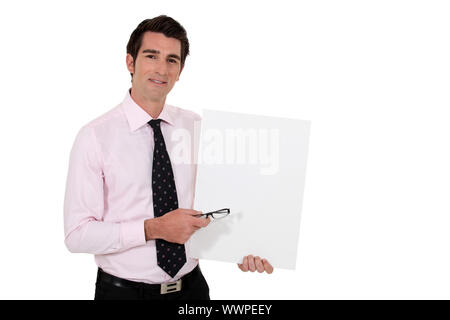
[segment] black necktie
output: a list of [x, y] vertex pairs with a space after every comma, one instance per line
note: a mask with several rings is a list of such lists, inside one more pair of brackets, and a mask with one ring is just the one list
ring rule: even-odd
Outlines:
[[[148, 121], [153, 130], [154, 134], [154, 147], [153, 158], [152, 181], [153, 202], [154, 216], [159, 217], [170, 211], [174, 210], [178, 208], [178, 202], [175, 183], [171, 164], [162, 133], [160, 125], [161, 119]], [[157, 260], [158, 266], [173, 278], [183, 266], [186, 262], [185, 245], [168, 242], [162, 239], [156, 239]]]

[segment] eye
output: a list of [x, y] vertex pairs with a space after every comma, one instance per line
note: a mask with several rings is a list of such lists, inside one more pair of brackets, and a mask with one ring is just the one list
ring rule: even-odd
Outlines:
[[174, 64], [177, 63], [177, 60], [173, 59], [168, 59], [169, 62]]
[[155, 58], [155, 56], [153, 55], [148, 55], [145, 57], [151, 58]]

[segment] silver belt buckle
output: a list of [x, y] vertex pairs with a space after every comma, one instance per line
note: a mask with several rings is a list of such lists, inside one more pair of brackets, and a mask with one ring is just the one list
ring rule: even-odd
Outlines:
[[182, 280], [181, 279], [177, 281], [170, 283], [165, 283], [161, 284], [161, 294], [165, 294], [169, 293], [176, 292], [180, 291], [182, 287], [181, 282], [182, 284]]

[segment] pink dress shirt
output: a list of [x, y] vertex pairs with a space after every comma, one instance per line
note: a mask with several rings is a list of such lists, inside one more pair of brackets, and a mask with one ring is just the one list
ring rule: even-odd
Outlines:
[[[93, 253], [98, 267], [108, 273], [129, 280], [153, 284], [177, 280], [197, 266], [198, 260], [187, 257], [187, 262], [173, 279], [157, 266], [155, 240], [145, 241], [144, 220], [154, 218], [151, 180], [154, 139], [152, 129], [147, 123], [152, 119], [150, 115], [137, 105], [128, 91], [123, 102], [114, 108], [82, 127], [77, 135], [71, 151], [66, 187], [64, 211], [65, 244], [71, 252]], [[180, 138], [179, 132], [189, 133], [191, 137], [195, 137], [194, 128], [199, 125], [200, 116], [193, 112], [166, 104], [158, 118], [162, 120], [161, 127], [169, 155], [177, 145], [176, 137]], [[172, 161], [172, 165], [178, 197], [179, 208], [193, 209], [196, 173], [197, 167], [193, 161]]]

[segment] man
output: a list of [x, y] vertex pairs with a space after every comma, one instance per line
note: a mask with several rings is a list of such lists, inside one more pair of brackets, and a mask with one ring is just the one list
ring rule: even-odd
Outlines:
[[[175, 130], [182, 129], [192, 133], [195, 122], [201, 120], [197, 114], [165, 103], [167, 95], [178, 80], [189, 52], [189, 44], [185, 29], [171, 17], [160, 16], [142, 22], [131, 35], [127, 48], [126, 64], [132, 78], [132, 86], [121, 104], [84, 126], [78, 133], [71, 152], [64, 207], [65, 225], [65, 244], [71, 252], [94, 253], [98, 269], [95, 299], [209, 299], [209, 288], [200, 270], [197, 259], [187, 258], [185, 243], [196, 230], [207, 226], [210, 220], [199, 216], [202, 212], [187, 208], [193, 208], [196, 170], [195, 164], [171, 163], [170, 152], [174, 146], [171, 137]], [[238, 267], [243, 271], [273, 272], [273, 268], [266, 260], [248, 255]]]

